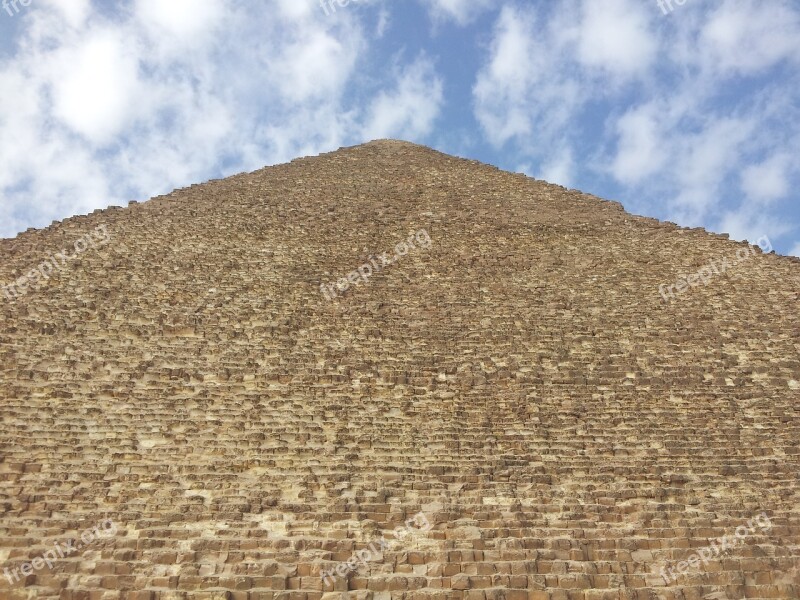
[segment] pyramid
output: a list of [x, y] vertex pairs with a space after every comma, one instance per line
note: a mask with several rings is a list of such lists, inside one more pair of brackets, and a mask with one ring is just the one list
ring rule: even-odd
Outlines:
[[94, 212], [0, 241], [0, 395], [3, 417], [0, 444], [0, 599], [110, 600], [222, 599], [697, 600], [800, 598], [800, 456], [800, 261], [719, 235], [628, 214], [620, 204], [405, 142], [382, 140], [179, 190], [146, 202]]

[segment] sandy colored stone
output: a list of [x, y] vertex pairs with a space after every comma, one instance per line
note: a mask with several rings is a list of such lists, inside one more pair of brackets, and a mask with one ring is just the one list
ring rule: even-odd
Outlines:
[[[191, 187], [127, 207], [98, 211], [0, 241], [0, 282], [12, 281], [101, 224], [107, 227], [112, 243], [89, 251], [13, 304], [0, 297], [0, 453], [0, 598], [231, 598], [299, 600], [444, 598], [579, 599], [800, 598], [800, 480], [800, 319], [797, 308], [800, 260], [755, 251], [751, 259], [666, 304], [657, 288], [749, 245], [703, 231], [627, 214], [619, 204], [404, 142], [383, 140]], [[764, 511], [773, 525], [667, 586], [658, 574]], [[416, 249], [331, 302], [319, 291], [423, 228], [431, 237], [430, 249]], [[10, 586], [2, 575], [109, 517], [118, 531]], [[320, 576], [382, 537], [392, 544], [327, 587]], [[396, 540], [394, 531], [422, 510], [432, 529]]]

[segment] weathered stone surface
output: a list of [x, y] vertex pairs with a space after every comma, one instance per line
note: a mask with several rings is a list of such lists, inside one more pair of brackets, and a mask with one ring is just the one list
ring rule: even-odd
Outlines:
[[[458, 599], [557, 600], [800, 598], [800, 359], [800, 261], [757, 251], [750, 260], [665, 304], [657, 287], [747, 246], [713, 234], [626, 214], [618, 204], [403, 142], [381, 141], [188, 188], [122, 209], [99, 211], [0, 241], [0, 282], [10, 282], [100, 225], [106, 226], [112, 242], [87, 252], [13, 303], [0, 298], [0, 449], [0, 570], [19, 568], [108, 517], [116, 532], [11, 584], [0, 574], [0, 598], [125, 599]], [[330, 301], [319, 290], [423, 228], [432, 243]], [[763, 512], [772, 527], [756, 527], [743, 541], [667, 584], [657, 570], [682, 563]], [[326, 585], [321, 577], [383, 537], [387, 547]], [[402, 536], [397, 528], [422, 511], [431, 529]]]

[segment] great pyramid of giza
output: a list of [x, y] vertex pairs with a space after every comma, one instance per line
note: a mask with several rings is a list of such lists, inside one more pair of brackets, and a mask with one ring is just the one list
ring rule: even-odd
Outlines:
[[719, 235], [627, 214], [619, 204], [405, 142], [382, 140], [175, 191], [165, 196], [66, 220], [0, 242], [0, 393], [3, 421], [0, 431], [0, 598], [83, 600], [229, 599], [698, 600], [800, 598], [800, 261]]

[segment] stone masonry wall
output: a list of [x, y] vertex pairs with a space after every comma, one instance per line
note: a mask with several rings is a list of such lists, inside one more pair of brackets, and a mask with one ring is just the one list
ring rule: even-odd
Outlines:
[[[380, 141], [172, 192], [141, 204], [95, 212], [0, 241], [0, 283], [13, 282], [66, 248], [72, 256], [12, 299], [0, 295], [0, 599], [55, 598], [70, 600], [209, 598], [251, 599], [668, 600], [800, 598], [800, 262], [716, 235], [627, 214], [620, 205], [408, 143]], [[430, 239], [366, 279], [337, 288], [335, 283], [423, 229]], [[666, 301], [659, 288], [737, 251], [745, 260]]]

